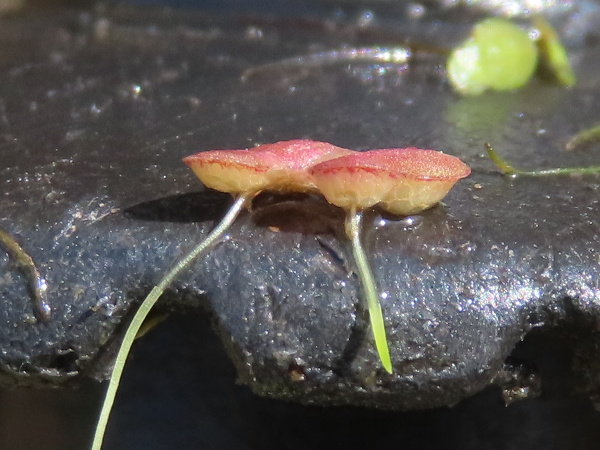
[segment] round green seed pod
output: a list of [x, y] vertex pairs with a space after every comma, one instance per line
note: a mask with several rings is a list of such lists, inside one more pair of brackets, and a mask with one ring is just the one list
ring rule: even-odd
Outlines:
[[448, 76], [451, 83], [458, 92], [465, 94], [478, 94], [487, 89], [502, 90], [511, 90], [519, 88], [528, 82], [534, 72], [537, 65], [538, 54], [536, 46], [531, 40], [526, 32], [508, 20], [497, 18], [491, 18], [478, 23], [473, 29], [471, 36], [460, 46], [451, 53], [447, 66]]

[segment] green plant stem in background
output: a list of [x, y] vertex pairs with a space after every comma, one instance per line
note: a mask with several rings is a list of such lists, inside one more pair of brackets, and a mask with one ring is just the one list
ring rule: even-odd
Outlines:
[[359, 276], [366, 299], [367, 303], [372, 331], [377, 351], [382, 364], [384, 368], [388, 373], [392, 374], [392, 364], [386, 335], [385, 326], [376, 283], [366, 256], [360, 241], [360, 236], [362, 217], [362, 212], [357, 212], [356, 208], [351, 208], [348, 212], [346, 220], [346, 233], [351, 240], [353, 253]]
[[50, 320], [51, 316], [51, 309], [47, 301], [47, 284], [45, 280], [41, 275], [35, 263], [31, 257], [10, 234], [0, 229], [0, 247], [5, 249], [11, 259], [15, 262], [28, 278], [28, 290], [31, 296], [34, 307], [34, 312], [38, 320], [46, 322]]
[[600, 125], [595, 125], [595, 126], [585, 129], [576, 134], [569, 139], [565, 144], [565, 149], [569, 151], [573, 151], [582, 146], [590, 143], [595, 142], [600, 140]]
[[172, 268], [152, 290], [142, 303], [133, 318], [127, 329], [116, 358], [106, 394], [99, 417], [92, 445], [92, 450], [100, 450], [116, 394], [127, 358], [133, 343], [144, 321], [156, 302], [165, 290], [180, 273], [189, 266], [191, 262], [216, 241], [231, 225], [253, 194], [245, 194], [239, 196], [221, 221], [206, 238]]
[[600, 174], [600, 166], [577, 167], [545, 169], [530, 171], [526, 171], [518, 169], [513, 166], [500, 156], [498, 154], [488, 142], [485, 146], [489, 157], [496, 165], [504, 175], [516, 177], [517, 176], [538, 176], [561, 175], [595, 175]]
[[[401, 64], [405, 64], [409, 62], [413, 51], [407, 47], [365, 47], [363, 48], [345, 48], [314, 53], [307, 54], [281, 60], [249, 68], [242, 75], [242, 80], [246, 81], [259, 74], [267, 74], [273, 71], [281, 69], [300, 68], [304, 69], [311, 66], [320, 66], [341, 63], [356, 62], [365, 61], [369, 63], [379, 62], [384, 63]], [[443, 51], [432, 47], [422, 48], [427, 51], [438, 53]]]

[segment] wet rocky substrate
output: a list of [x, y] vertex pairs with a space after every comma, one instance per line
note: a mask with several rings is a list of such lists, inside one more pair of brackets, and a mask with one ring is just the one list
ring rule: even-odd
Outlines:
[[[505, 178], [484, 155], [483, 144], [489, 141], [513, 163], [530, 168], [595, 164], [597, 153], [593, 147], [567, 153], [562, 146], [569, 136], [594, 120], [598, 103], [598, 47], [591, 38], [571, 52], [580, 83], [568, 90], [538, 78], [518, 93], [489, 93], [476, 98], [458, 98], [444, 81], [441, 56], [418, 53], [409, 65], [378, 67], [363, 62], [305, 66], [275, 65], [241, 76], [249, 68], [318, 50], [363, 45], [364, 34], [337, 33], [299, 21], [293, 32], [276, 21], [217, 19], [198, 13], [133, 13], [128, 9], [95, 9], [43, 14], [34, 11], [3, 18], [0, 64], [1, 195], [0, 226], [31, 256], [46, 284], [51, 320], [41, 322], [33, 307], [30, 275], [6, 253], [0, 253], [0, 343], [0, 385], [54, 386], [85, 377], [102, 379], [108, 374], [116, 344], [132, 311], [171, 265], [206, 234], [230, 204], [230, 197], [205, 190], [180, 160], [188, 154], [214, 148], [238, 148], [285, 139], [312, 138], [355, 149], [414, 146], [439, 149], [460, 156], [474, 171], [438, 206], [417, 216], [401, 218], [368, 212], [363, 239], [378, 281], [394, 367], [391, 376], [381, 369], [372, 341], [348, 244], [343, 234], [343, 214], [317, 196], [263, 196], [234, 225], [226, 237], [175, 282], [156, 310], [182, 312], [201, 307], [211, 318], [241, 381], [261, 395], [320, 405], [357, 405], [391, 409], [422, 409], [454, 404], [495, 384], [502, 388], [507, 401], [539, 394], [543, 384], [534, 363], [518, 355], [519, 343], [537, 328], [574, 348], [566, 383], [595, 400], [598, 390], [597, 324], [600, 316], [600, 179], [596, 177]], [[423, 19], [422, 29], [437, 28]], [[374, 28], [367, 44], [379, 36]]]

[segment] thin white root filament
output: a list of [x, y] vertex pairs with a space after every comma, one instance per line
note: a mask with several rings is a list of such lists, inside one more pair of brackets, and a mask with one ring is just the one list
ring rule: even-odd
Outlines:
[[116, 358], [108, 387], [99, 417], [91, 449], [96, 450], [101, 450], [103, 439], [127, 358], [133, 343], [139, 330], [147, 316], [159, 298], [176, 277], [196, 258], [216, 241], [232, 224], [248, 201], [254, 196], [250, 194], [243, 194], [238, 197], [222, 220], [209, 234], [204, 241], [199, 244], [186, 256], [173, 267], [152, 290], [142, 303], [133, 318], [127, 329]]

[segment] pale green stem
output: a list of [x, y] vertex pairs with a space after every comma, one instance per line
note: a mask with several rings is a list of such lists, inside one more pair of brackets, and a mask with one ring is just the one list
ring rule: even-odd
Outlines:
[[411, 49], [402, 47], [367, 47], [363, 48], [347, 48], [307, 54], [249, 68], [242, 75], [242, 80], [245, 81], [257, 74], [264, 73], [269, 73], [276, 69], [297, 67], [304, 68], [311, 66], [323, 66], [329, 64], [363, 61], [366, 61], [371, 63], [382, 62], [397, 64], [404, 64], [408, 63], [411, 57]]
[[34, 313], [39, 320], [47, 322], [51, 317], [51, 309], [47, 302], [47, 285], [46, 281], [41, 275], [35, 263], [31, 257], [10, 234], [0, 229], [0, 247], [3, 247], [11, 258], [17, 263], [29, 278], [28, 283], [34, 307]]
[[99, 417], [91, 449], [100, 450], [116, 394], [127, 358], [128, 354], [141, 326], [152, 308], [164, 291], [179, 274], [183, 270], [188, 267], [190, 263], [219, 238], [231, 225], [252, 195], [246, 194], [239, 196], [221, 221], [206, 238], [172, 268], [152, 290], [142, 303], [133, 318], [127, 329], [116, 358], [106, 394]]
[[351, 208], [348, 212], [346, 219], [346, 232], [351, 241], [352, 245], [353, 254], [358, 271], [359, 278], [366, 298], [372, 331], [377, 351], [382, 364], [384, 368], [388, 373], [392, 374], [392, 364], [386, 335], [385, 326], [376, 283], [366, 256], [360, 241], [360, 236], [362, 217], [362, 213], [356, 211], [356, 208]]
[[498, 154], [489, 143], [485, 143], [485, 147], [491, 160], [492, 160], [504, 175], [513, 176], [537, 176], [560, 175], [595, 175], [600, 174], [600, 166], [576, 167], [558, 168], [546, 169], [531, 171], [526, 171], [518, 169], [513, 166], [500, 156]]
[[581, 146], [600, 140], [600, 125], [597, 125], [590, 128], [583, 130], [576, 134], [567, 141], [565, 145], [566, 150], [571, 151], [576, 149]]

